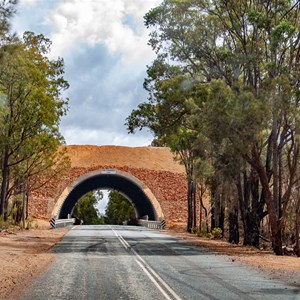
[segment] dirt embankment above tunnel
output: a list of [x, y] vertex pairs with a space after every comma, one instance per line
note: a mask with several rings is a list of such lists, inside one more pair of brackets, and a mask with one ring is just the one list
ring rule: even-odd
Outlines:
[[100, 165], [126, 166], [136, 168], [148, 169], [160, 171], [168, 171], [178, 173], [184, 173], [184, 166], [174, 159], [174, 155], [167, 147], [135, 147], [113, 146], [104, 146], [82, 145], [71, 145], [67, 147], [67, 153], [71, 160], [71, 166], [74, 167], [83, 167], [81, 166], [90, 167]]

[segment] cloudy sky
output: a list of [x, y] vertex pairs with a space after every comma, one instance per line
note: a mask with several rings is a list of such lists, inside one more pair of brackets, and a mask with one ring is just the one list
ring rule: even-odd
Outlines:
[[151, 143], [152, 137], [146, 130], [134, 135], [128, 135], [124, 124], [126, 118], [139, 103], [146, 100], [147, 95], [142, 86], [146, 71], [146, 65], [151, 63], [155, 55], [147, 44], [149, 33], [144, 26], [143, 17], [146, 12], [159, 4], [162, 0], [116, 0], [112, 1], [104, 0], [19, 0], [18, 11], [13, 20], [13, 28], [20, 36], [27, 30], [43, 34], [53, 41], [51, 54], [52, 58], [63, 57], [65, 61], [65, 77], [71, 85], [65, 96], [70, 98], [68, 115], [61, 120], [61, 131], [65, 138], [68, 145], [75, 144], [146, 146]]

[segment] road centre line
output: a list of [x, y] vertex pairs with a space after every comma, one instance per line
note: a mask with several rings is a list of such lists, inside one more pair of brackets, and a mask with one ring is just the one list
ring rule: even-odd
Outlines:
[[168, 284], [158, 275], [142, 257], [134, 250], [122, 236], [111, 227], [111, 229], [124, 247], [126, 249], [131, 252], [135, 256], [135, 260], [148, 277], [155, 285], [164, 296], [167, 300], [182, 300]]

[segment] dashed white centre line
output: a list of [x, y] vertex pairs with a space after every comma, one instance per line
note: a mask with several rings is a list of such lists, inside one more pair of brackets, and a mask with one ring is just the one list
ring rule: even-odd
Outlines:
[[130, 246], [126, 240], [116, 231], [111, 227], [111, 229], [124, 247], [126, 249], [132, 253], [135, 257], [134, 259], [141, 268], [162, 294], [167, 300], [182, 300], [168, 284], [155, 272], [139, 254], [132, 248]]

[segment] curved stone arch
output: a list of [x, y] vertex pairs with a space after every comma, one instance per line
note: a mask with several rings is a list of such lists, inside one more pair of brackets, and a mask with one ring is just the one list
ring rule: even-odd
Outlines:
[[118, 191], [122, 194], [133, 204], [138, 218], [148, 215], [150, 220], [164, 220], [164, 215], [160, 205], [156, 198], [149, 188], [142, 182], [130, 174], [116, 169], [102, 169], [100, 170], [92, 171], [80, 177], [67, 187], [58, 198], [51, 215], [55, 218], [67, 218], [68, 213], [71, 213], [74, 206], [81, 197], [88, 192], [97, 189], [113, 189]]

